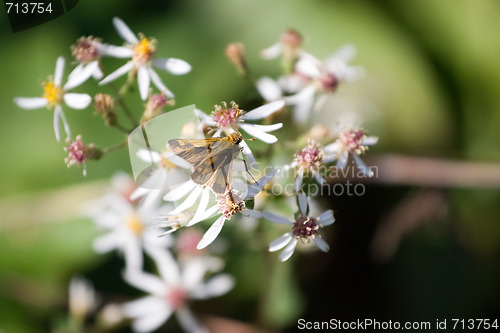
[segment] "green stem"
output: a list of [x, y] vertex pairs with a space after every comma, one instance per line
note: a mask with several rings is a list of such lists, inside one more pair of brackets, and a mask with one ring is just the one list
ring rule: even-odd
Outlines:
[[109, 147], [104, 149], [102, 149], [102, 155], [108, 154], [109, 153], [115, 150], [121, 149], [122, 148], [128, 145], [128, 140], [124, 140], [124, 141]]

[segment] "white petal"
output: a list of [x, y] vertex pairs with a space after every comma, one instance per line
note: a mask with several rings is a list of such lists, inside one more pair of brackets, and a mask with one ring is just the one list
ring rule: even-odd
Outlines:
[[136, 36], [125, 23], [124, 21], [117, 17], [113, 17], [113, 24], [119, 35], [127, 42], [131, 44], [137, 44], [139, 41]]
[[142, 250], [139, 238], [135, 235], [128, 235], [124, 236], [123, 250], [124, 254], [125, 264], [127, 271], [141, 270], [143, 265], [143, 257]]
[[347, 152], [344, 152], [339, 158], [337, 162], [336, 167], [342, 170], [345, 169], [346, 166], [348, 161], [348, 156], [349, 156]]
[[279, 129], [283, 127], [283, 123], [277, 123], [275, 124], [267, 125], [265, 125], [251, 124], [258, 129], [264, 132], [271, 132]]
[[67, 83], [64, 85], [64, 89], [67, 90], [74, 88], [80, 85], [90, 78], [96, 70], [99, 70], [99, 61], [94, 61], [86, 65], [79, 64], [73, 71], [69, 74]]
[[92, 245], [92, 246], [94, 250], [95, 251], [99, 253], [104, 253], [109, 252], [119, 247], [121, 240], [120, 242], [121, 235], [115, 232], [112, 232], [105, 235], [99, 237], [95, 239]]
[[53, 122], [54, 130], [57, 142], [58, 141], [60, 141], [60, 123], [59, 125], [60, 119], [60, 115], [62, 111], [62, 109], [58, 106], [56, 106], [54, 110], [54, 117]]
[[317, 237], [313, 239], [316, 245], [320, 250], [324, 252], [328, 252], [330, 248], [326, 241], [325, 241], [321, 238]]
[[[155, 311], [150, 313], [147, 315], [136, 320], [132, 322], [132, 327], [135, 332], [141, 333], [152, 332], [158, 328], [170, 317], [171, 313], [171, 309], [163, 310], [159, 309], [155, 309]], [[164, 305], [163, 308], [167, 308]]]
[[263, 216], [262, 212], [251, 209], [247, 209], [243, 211], [242, 210], [241, 214], [246, 217], [251, 218], [261, 218]]
[[244, 195], [243, 196], [244, 200], [248, 200], [248, 199], [252, 198], [259, 193], [276, 174], [279, 170], [276, 168], [272, 168], [268, 173], [259, 179], [253, 184], [248, 188], [248, 192]]
[[21, 108], [30, 110], [32, 109], [36, 109], [47, 106], [47, 99], [43, 97], [32, 97], [34, 98], [28, 97], [16, 97], [15, 99], [14, 97], [14, 102]]
[[191, 226], [197, 223], [205, 220], [211, 217], [216, 213], [219, 212], [219, 208], [218, 205], [215, 205], [209, 208], [210, 209], [205, 210], [201, 216], [195, 220], [194, 218], [186, 224], [186, 228], [187, 227]]
[[227, 293], [234, 287], [235, 283], [235, 279], [228, 274], [220, 274], [208, 280], [203, 286], [204, 292], [196, 294], [196, 299], [206, 299], [220, 296]]
[[281, 236], [273, 241], [269, 244], [269, 250], [270, 252], [274, 252], [279, 250], [286, 246], [292, 239], [291, 233], [286, 233]]
[[260, 52], [260, 55], [263, 59], [268, 60], [274, 59], [278, 57], [282, 52], [283, 48], [283, 43], [279, 42], [278, 42]]
[[155, 295], [162, 295], [165, 291], [165, 281], [163, 281], [157, 276], [150, 273], [147, 273], [140, 270], [134, 271], [135, 270], [126, 271], [123, 277], [126, 282], [132, 286], [145, 292]]
[[371, 177], [373, 176], [373, 172], [370, 169], [362, 160], [358, 155], [354, 154], [353, 153], [353, 157], [358, 167], [366, 177]]
[[149, 149], [141, 149], [137, 151], [136, 156], [142, 160], [142, 161], [153, 164], [158, 163], [161, 161], [161, 155], [156, 152]]
[[374, 145], [378, 142], [379, 138], [374, 136], [368, 136], [370, 137], [365, 137], [362, 141], [362, 145], [364, 145], [369, 146]]
[[138, 70], [138, 72], [137, 76], [140, 95], [142, 100], [146, 100], [148, 96], [150, 83], [150, 78], [147, 67], [145, 66], [140, 66]]
[[297, 124], [301, 124], [306, 123], [308, 119], [314, 102], [314, 97], [316, 93], [316, 87], [313, 85], [308, 85], [298, 93], [296, 95], [285, 98], [288, 103], [295, 104], [295, 106], [293, 114], [294, 120]]
[[149, 75], [153, 83], [160, 91], [165, 93], [168, 98], [174, 98], [174, 94], [164, 85], [161, 79], [157, 73], [151, 68], [148, 68]]
[[327, 226], [335, 222], [335, 221], [332, 210], [329, 210], [322, 213], [322, 214], [318, 216], [319, 220], [319, 223], [323, 226]]
[[99, 44], [98, 49], [98, 50], [102, 55], [109, 56], [116, 58], [130, 58], [133, 56], [134, 52], [131, 48], [120, 46], [116, 46], [105, 44]]
[[239, 145], [243, 148], [242, 152], [245, 156], [248, 162], [248, 167], [251, 169], [256, 167], [257, 166], [255, 157], [254, 157], [252, 152], [246, 141], [242, 141]]
[[309, 57], [303, 57], [298, 60], [295, 66], [295, 70], [300, 73], [311, 78], [318, 78], [321, 76], [321, 72], [319, 68], [320, 64], [318, 60], [311, 56], [307, 56]]
[[262, 217], [274, 223], [289, 225], [293, 223], [292, 222], [286, 218], [275, 214], [271, 212], [267, 211], [263, 211], [262, 213]]
[[355, 45], [351, 44], [346, 44], [339, 49], [333, 54], [324, 61], [327, 66], [328, 66], [332, 63], [340, 61], [340, 62], [347, 63], [351, 61], [356, 55], [357, 51]]
[[239, 125], [242, 129], [250, 135], [266, 143], [271, 144], [272, 144], [278, 141], [277, 137], [271, 134], [262, 131], [257, 127], [253, 124], [249, 124], [243, 123]]
[[133, 67], [133, 62], [129, 61], [124, 65], [119, 68], [110, 74], [101, 81], [100, 80], [99, 85], [103, 85], [111, 82], [115, 80], [129, 72]]
[[181, 280], [180, 269], [171, 253], [167, 250], [163, 248], [159, 248], [154, 246], [149, 246], [145, 244], [144, 248], [146, 252], [154, 261], [161, 277], [165, 281], [170, 285], [175, 285], [179, 284]]
[[348, 67], [347, 67], [338, 75], [340, 80], [341, 79], [347, 82], [352, 82], [360, 79], [364, 77], [365, 75], [365, 70], [363, 67], [359, 66], [350, 66]]
[[332, 143], [327, 145], [324, 147], [324, 151], [328, 154], [335, 155], [339, 153], [341, 147], [341, 143], [338, 141], [336, 141]]
[[301, 189], [303, 181], [303, 174], [302, 170], [299, 170], [297, 173], [294, 183], [294, 190], [297, 192]]
[[201, 110], [199, 109], [195, 109], [194, 111], [195, 115], [199, 118], [201, 122], [209, 126], [216, 126], [216, 122], [208, 115]]
[[318, 184], [323, 185], [326, 183], [325, 177], [324, 179], [319, 173], [315, 173], [314, 176], [314, 177], [318, 183]]
[[285, 103], [282, 99], [278, 101], [272, 102], [261, 106], [242, 115], [240, 118], [244, 120], [255, 120], [265, 118], [284, 107]]
[[212, 243], [216, 238], [219, 234], [224, 226], [225, 220], [224, 216], [223, 215], [217, 219], [207, 231], [204, 235], [200, 241], [197, 246], [197, 249], [202, 249], [206, 247]]
[[56, 65], [54, 77], [54, 85], [58, 87], [60, 87], [62, 82], [63, 75], [64, 73], [65, 61], [64, 57], [61, 56], [57, 58]]
[[177, 214], [183, 212], [194, 205], [201, 194], [203, 190], [201, 187], [197, 186], [187, 197], [186, 199], [173, 210], [169, 213], [172, 214]]
[[210, 196], [210, 192], [207, 190], [203, 190], [201, 194], [200, 202], [199, 203], [195, 213], [192, 219], [192, 220], [196, 221], [200, 219], [200, 218], [206, 210], [207, 208]]
[[135, 318], [145, 316], [154, 311], [162, 307], [162, 303], [165, 303], [161, 299], [155, 296], [146, 296], [135, 300], [124, 303], [121, 308], [124, 316], [131, 318]]
[[64, 98], [65, 103], [70, 107], [77, 110], [84, 109], [92, 102], [92, 98], [88, 94], [76, 93], [66, 93], [63, 98]]
[[190, 192], [197, 186], [192, 180], [190, 180], [178, 186], [165, 195], [163, 199], [166, 201], [175, 201], [180, 199], [187, 195]]
[[282, 252], [279, 256], [279, 259], [283, 262], [289, 259], [293, 254], [298, 240], [295, 238], [293, 238], [288, 245]]
[[176, 310], [176, 317], [180, 324], [180, 325], [185, 332], [194, 333], [211, 333], [199, 323], [188, 308], [183, 306]]
[[298, 197], [299, 208], [303, 216], [307, 214], [308, 201], [306, 195], [302, 192], [300, 192], [297, 197]]
[[277, 82], [269, 77], [261, 77], [256, 83], [256, 87], [260, 94], [264, 99], [266, 102], [275, 101], [282, 98], [282, 92], [280, 87]]
[[71, 138], [71, 133], [70, 128], [64, 113], [61, 107], [60, 106], [56, 106], [55, 109], [59, 109], [60, 110], [59, 114], [63, 123], [63, 126], [65, 130], [67, 138]]
[[182, 59], [172, 58], [163, 59], [159, 58], [160, 59], [155, 59], [153, 60], [153, 64], [157, 67], [166, 70], [172, 74], [177, 75], [183, 75], [189, 73], [192, 69], [190, 64], [183, 60]]

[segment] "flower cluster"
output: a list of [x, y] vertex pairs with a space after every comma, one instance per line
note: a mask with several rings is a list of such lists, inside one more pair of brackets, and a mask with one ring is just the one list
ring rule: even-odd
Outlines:
[[[355, 54], [355, 47], [348, 44], [323, 61], [302, 49], [302, 34], [290, 28], [276, 43], [260, 53], [267, 61], [281, 56], [282, 75], [275, 79], [265, 76], [255, 81], [242, 44], [234, 43], [226, 48], [226, 54], [239, 73], [251, 82], [263, 98], [258, 105], [253, 99], [240, 105], [230, 99], [217, 104], [209, 113], [194, 109], [200, 124], [190, 122], [184, 125], [180, 137], [167, 138], [154, 147], [144, 135], [146, 147], [130, 154], [150, 167], [135, 181], [123, 174], [113, 178], [113, 190], [103, 197], [85, 205], [85, 213], [102, 232], [93, 242], [93, 249], [99, 253], [117, 252], [124, 260], [123, 280], [148, 295], [138, 299], [104, 306], [103, 317], [115, 326], [128, 320], [135, 332], [153, 332], [174, 314], [178, 322], [187, 332], [206, 332], [204, 326], [189, 310], [189, 302], [223, 295], [233, 288], [235, 281], [229, 274], [220, 273], [225, 263], [214, 254], [227, 237], [226, 229], [244, 228], [248, 232], [258, 232], [257, 225], [267, 223], [270, 234], [256, 235], [260, 248], [274, 252], [282, 249], [279, 260], [288, 261], [296, 250], [313, 244], [323, 252], [329, 251], [328, 236], [321, 229], [335, 222], [332, 209], [312, 209], [320, 205], [305, 185], [312, 180], [320, 186], [328, 186], [330, 180], [325, 171], [328, 167], [342, 170], [346, 168], [350, 157], [364, 176], [371, 177], [373, 173], [360, 157], [379, 140], [357, 126], [345, 126], [336, 131], [325, 121], [313, 127], [314, 116], [311, 111], [329, 107], [324, 101], [344, 83], [359, 79], [363, 74], [363, 68], [349, 65]], [[54, 76], [43, 82], [43, 96], [33, 98], [17, 97], [15, 103], [25, 109], [45, 107], [54, 111], [54, 130], [58, 141], [61, 137], [59, 127], [61, 120], [66, 133], [67, 166], [82, 166], [85, 174], [87, 163], [128, 144], [127, 139], [108, 148], [99, 149], [93, 144], [84, 143], [80, 134], [73, 139], [62, 105], [75, 109], [86, 109], [93, 101], [96, 112], [107, 126], [121, 131], [131, 138], [134, 131], [146, 134], [146, 127], [157, 122], [166, 108], [174, 104], [174, 94], [163, 82], [156, 70], [161, 69], [177, 76], [190, 72], [191, 66], [182, 59], [159, 57], [159, 42], [153, 38], [134, 33], [120, 18], [113, 18], [113, 25], [125, 44], [121, 46], [110, 45], [93, 36], [79, 38], [71, 48], [76, 64], [64, 83], [65, 58], [57, 58]], [[99, 300], [90, 284], [76, 278], [70, 285], [71, 317], [83, 325]], [[93, 98], [87, 94], [70, 92], [91, 78], [97, 80], [100, 86], [108, 84], [127, 74], [126, 82], [112, 95], [100, 92]], [[138, 100], [143, 106], [142, 115], [134, 115], [123, 99], [135, 83], [138, 88]], [[102, 57], [113, 57], [127, 61], [111, 73], [103, 73]], [[273, 186], [282, 183], [294, 188], [290, 193], [274, 193]], [[276, 177], [286, 170], [294, 170], [294, 177]], [[131, 122], [128, 126], [121, 123], [126, 118]], [[282, 217], [293, 212], [293, 218]]]

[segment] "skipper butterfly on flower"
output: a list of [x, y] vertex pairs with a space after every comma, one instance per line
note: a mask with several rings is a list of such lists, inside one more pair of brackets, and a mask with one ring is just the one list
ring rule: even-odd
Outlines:
[[216, 195], [223, 195], [231, 188], [232, 182], [233, 164], [234, 160], [243, 149], [238, 144], [243, 141], [242, 134], [236, 131], [225, 137], [220, 137], [204, 139], [173, 139], [168, 141], [171, 148], [174, 153], [185, 160], [193, 166], [194, 170], [191, 177], [196, 184], [209, 187]]

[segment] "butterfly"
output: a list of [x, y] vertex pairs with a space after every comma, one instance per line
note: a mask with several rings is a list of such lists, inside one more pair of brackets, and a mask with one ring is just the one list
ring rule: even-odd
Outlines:
[[227, 136], [204, 139], [173, 139], [168, 141], [168, 143], [174, 153], [185, 160], [193, 166], [194, 170], [191, 177], [194, 182], [202, 186], [208, 186], [216, 195], [224, 195], [230, 188], [232, 184], [232, 180], [233, 164], [234, 160], [243, 149], [238, 144], [244, 140], [240, 132], [235, 131]]

